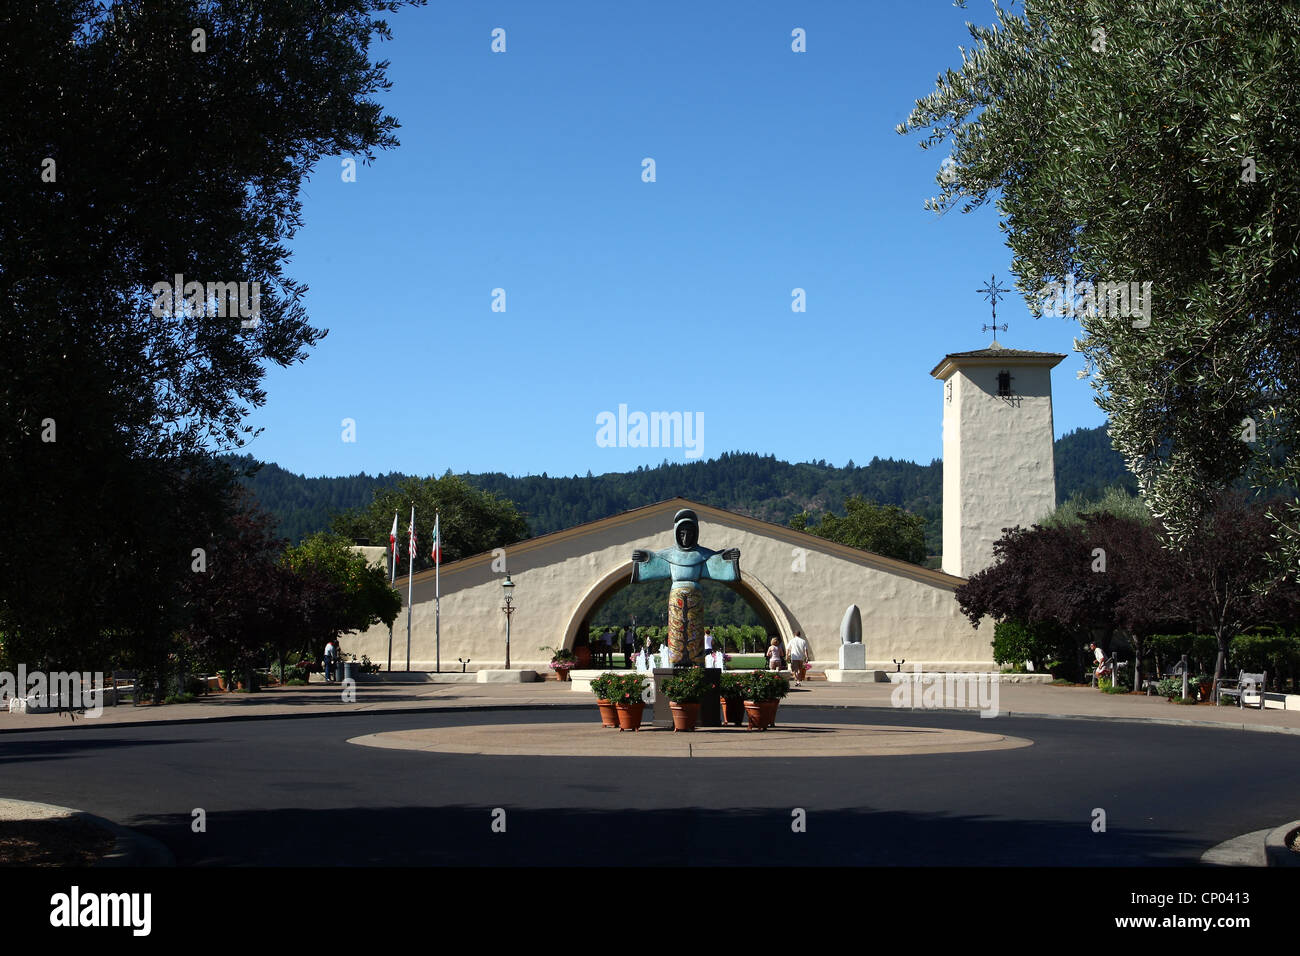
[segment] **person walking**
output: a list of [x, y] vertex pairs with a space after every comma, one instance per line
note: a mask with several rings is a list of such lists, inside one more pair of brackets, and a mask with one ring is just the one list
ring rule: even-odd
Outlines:
[[625, 659], [625, 669], [633, 667], [633, 659], [635, 644], [635, 633], [633, 628], [630, 624], [625, 630], [623, 636], [623, 652]]
[[777, 671], [781, 670], [783, 661], [782, 651], [777, 637], [772, 637], [767, 653], [768, 665], [770, 670]]
[[333, 639], [327, 642], [324, 652], [324, 670], [326, 683], [333, 682], [335, 673], [336, 653], [336, 648]]
[[600, 650], [602, 662], [601, 666], [612, 666], [613, 642], [613, 630], [607, 625], [600, 639]]
[[810, 654], [808, 645], [802, 636], [801, 631], [797, 630], [788, 647], [789, 655], [796, 686], [800, 686], [806, 675], [806, 669]]

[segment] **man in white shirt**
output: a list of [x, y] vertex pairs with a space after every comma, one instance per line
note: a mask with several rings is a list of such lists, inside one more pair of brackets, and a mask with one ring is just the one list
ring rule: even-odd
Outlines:
[[326, 682], [330, 682], [334, 679], [335, 659], [335, 646], [333, 640], [327, 642], [324, 654], [324, 664], [325, 678]]
[[1107, 663], [1107, 659], [1104, 650], [1094, 643], [1089, 645], [1095, 660], [1095, 666], [1094, 675], [1097, 681], [1110, 675], [1110, 668]]
[[796, 686], [801, 684], [806, 675], [806, 669], [810, 653], [809, 646], [802, 636], [801, 631], [796, 631], [795, 635], [788, 644], [787, 649]]
[[704, 643], [704, 648], [706, 655], [711, 654], [713, 650], [713, 637], [710, 630], [706, 628], [703, 639]]

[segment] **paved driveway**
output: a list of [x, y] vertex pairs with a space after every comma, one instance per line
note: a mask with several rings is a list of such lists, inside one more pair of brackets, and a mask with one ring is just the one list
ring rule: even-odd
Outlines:
[[[1233, 836], [1300, 817], [1300, 736], [1191, 727], [1012, 717], [989, 720], [957, 713], [808, 709], [784, 705], [781, 722], [897, 725], [997, 732], [1033, 740], [1031, 747], [981, 752], [906, 756], [769, 758], [631, 758], [488, 756], [379, 749], [346, 743], [352, 737], [379, 732], [472, 724], [514, 724], [526, 735], [534, 723], [577, 722], [601, 734], [594, 709], [362, 715], [191, 725], [128, 726], [2, 735], [3, 796], [75, 806], [139, 829], [167, 844], [182, 865], [681, 864], [834, 864], [1153, 865], [1194, 863], [1205, 849]], [[193, 809], [206, 810], [206, 833], [192, 832]], [[806, 833], [792, 832], [792, 810], [806, 811]], [[1092, 831], [1094, 807], [1106, 811], [1106, 832]], [[494, 808], [504, 809], [505, 832], [493, 832]]]

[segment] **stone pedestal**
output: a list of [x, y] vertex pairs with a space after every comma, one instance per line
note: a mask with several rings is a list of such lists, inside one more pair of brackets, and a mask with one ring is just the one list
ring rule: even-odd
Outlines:
[[840, 683], [878, 683], [889, 682], [886, 672], [879, 670], [855, 670], [827, 669], [825, 673], [828, 681]]
[[705, 668], [705, 676], [712, 690], [701, 699], [700, 704], [697, 726], [704, 727], [721, 727], [720, 685], [721, 669], [715, 668]]
[[839, 669], [843, 671], [854, 670], [866, 670], [866, 645], [861, 643], [846, 643], [839, 646]]
[[653, 705], [654, 726], [673, 726], [671, 711], [668, 700], [662, 692], [662, 683], [665, 678], [673, 675], [674, 669], [670, 667], [665, 668], [657, 667], [653, 670], [655, 697]]

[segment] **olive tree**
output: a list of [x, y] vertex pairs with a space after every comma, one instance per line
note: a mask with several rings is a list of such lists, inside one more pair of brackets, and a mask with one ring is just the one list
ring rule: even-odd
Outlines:
[[[968, 211], [995, 201], [1020, 289], [1036, 316], [1053, 311], [1079, 321], [1077, 348], [1085, 356], [1099, 405], [1109, 414], [1111, 438], [1173, 542], [1184, 545], [1207, 527], [1219, 492], [1244, 475], [1263, 483], [1300, 483], [1300, 447], [1292, 438], [1300, 412], [1300, 227], [1300, 123], [1300, 6], [1245, 0], [1028, 0], [1019, 14], [994, 3], [995, 25], [969, 27], [974, 42], [897, 130], [923, 133], [922, 148], [950, 148], [930, 208]], [[1279, 542], [1292, 558], [1300, 557], [1300, 506], [1277, 510]]]

